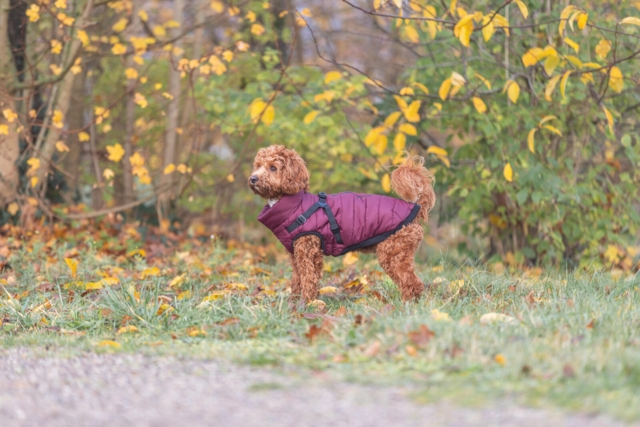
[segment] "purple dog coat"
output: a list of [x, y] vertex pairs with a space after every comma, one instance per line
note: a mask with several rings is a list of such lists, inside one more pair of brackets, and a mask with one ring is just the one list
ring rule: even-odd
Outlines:
[[339, 256], [354, 250], [374, 245], [381, 242], [410, 222], [416, 217], [420, 209], [419, 205], [390, 197], [378, 195], [347, 192], [330, 195], [321, 192], [317, 195], [302, 192], [282, 197], [272, 208], [267, 204], [259, 215], [258, 220], [271, 230], [289, 252], [293, 254], [293, 244], [296, 239], [305, 235], [317, 235], [321, 239], [324, 255]]

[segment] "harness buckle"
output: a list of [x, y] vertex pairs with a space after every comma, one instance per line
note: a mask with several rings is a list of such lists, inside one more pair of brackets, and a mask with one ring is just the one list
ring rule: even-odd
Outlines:
[[323, 192], [319, 192], [318, 195], [321, 199], [325, 199], [327, 198], [327, 194]]
[[340, 229], [339, 225], [336, 222], [335, 227], [332, 225], [331, 224], [330, 229], [334, 234], [337, 231], [341, 230]]
[[300, 215], [296, 220], [296, 221], [299, 225], [303, 225], [307, 220], [308, 219], [303, 216], [304, 215]]

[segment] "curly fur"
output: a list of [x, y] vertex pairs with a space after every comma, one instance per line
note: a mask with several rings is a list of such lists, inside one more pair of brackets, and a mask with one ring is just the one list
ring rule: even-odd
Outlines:
[[[421, 209], [414, 221], [402, 228], [382, 242], [370, 247], [361, 249], [360, 252], [371, 253], [375, 252], [382, 268], [400, 289], [403, 300], [414, 300], [420, 297], [424, 289], [424, 285], [415, 272], [414, 257], [424, 233], [422, 224], [428, 220], [428, 213], [434, 206], [436, 197], [433, 188], [434, 177], [424, 166], [424, 158], [417, 156], [409, 156], [391, 175], [391, 186], [402, 199], [421, 205]], [[249, 180], [249, 186], [257, 194], [266, 199], [277, 199], [285, 195], [292, 195], [302, 190], [309, 191], [309, 174], [304, 161], [295, 151], [279, 145], [259, 149], [254, 162], [254, 170]], [[318, 286], [323, 272], [323, 255], [320, 238], [314, 235], [307, 235], [296, 240], [294, 244], [294, 252], [291, 257], [292, 267], [292, 275], [290, 285], [293, 296], [308, 302], [318, 297]]]

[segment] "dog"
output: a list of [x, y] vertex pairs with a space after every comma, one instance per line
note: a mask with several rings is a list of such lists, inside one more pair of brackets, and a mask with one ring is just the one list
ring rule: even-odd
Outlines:
[[390, 182], [392, 188], [403, 200], [386, 196], [346, 192], [330, 195], [321, 192], [316, 195], [308, 192], [310, 175], [304, 161], [296, 151], [280, 145], [273, 145], [259, 150], [254, 161], [253, 170], [247, 184], [254, 193], [268, 201], [257, 219], [270, 229], [291, 254], [292, 274], [290, 285], [292, 296], [306, 302], [314, 301], [318, 295], [318, 287], [323, 271], [323, 255], [339, 256], [352, 251], [367, 253], [376, 253], [381, 267], [398, 287], [404, 301], [417, 300], [424, 290], [424, 285], [415, 272], [414, 255], [424, 234], [423, 226], [436, 200], [433, 188], [434, 177], [424, 166], [424, 159], [419, 156], [410, 156], [391, 173]]

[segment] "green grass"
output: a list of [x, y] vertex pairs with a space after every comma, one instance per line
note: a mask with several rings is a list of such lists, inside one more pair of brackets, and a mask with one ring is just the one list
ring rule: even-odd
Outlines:
[[[159, 275], [140, 274], [150, 267], [143, 259], [119, 259], [121, 270], [114, 270], [116, 259], [89, 251], [80, 255], [77, 277], [73, 280], [61, 253], [48, 252], [36, 245], [32, 251], [15, 251], [0, 288], [0, 318], [3, 322], [0, 347], [29, 346], [63, 355], [84, 351], [109, 352], [138, 352], [154, 355], [175, 355], [199, 358], [220, 358], [261, 366], [295, 365], [315, 370], [326, 370], [351, 381], [391, 384], [406, 383], [417, 385], [416, 398], [422, 401], [445, 399], [467, 405], [477, 405], [497, 399], [508, 399], [532, 406], [557, 406], [579, 411], [605, 413], [624, 420], [640, 420], [640, 279], [634, 276], [615, 277], [608, 273], [554, 273], [540, 276], [512, 273], [498, 276], [478, 268], [443, 265], [421, 265], [419, 275], [431, 286], [423, 301], [403, 304], [394, 285], [381, 272], [372, 258], [362, 257], [356, 265], [344, 269], [341, 259], [331, 259], [323, 284], [338, 287], [338, 294], [321, 297], [327, 307], [306, 307], [292, 312], [284, 281], [290, 274], [286, 264], [270, 256], [256, 257], [250, 250], [227, 250], [221, 247], [195, 250], [162, 260]], [[119, 284], [84, 293], [82, 285], [99, 279], [99, 272], [119, 278]], [[517, 324], [480, 324], [481, 315], [494, 312], [507, 314], [519, 320]], [[366, 274], [369, 288], [350, 294], [342, 285]], [[411, 334], [425, 324], [434, 335], [424, 343]], [[212, 291], [232, 288], [231, 283], [242, 283], [218, 299], [202, 303]], [[180, 286], [169, 287], [170, 281], [180, 274], [186, 274]], [[124, 324], [135, 326], [139, 331], [117, 334]], [[322, 332], [309, 340], [310, 325], [320, 327]], [[158, 315], [162, 303], [172, 308]], [[116, 341], [116, 346], [105, 344], [105, 340]], [[262, 388], [278, 387], [269, 383]]]

